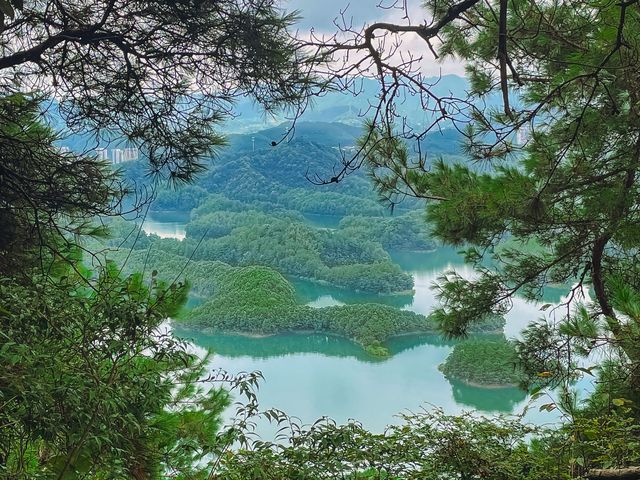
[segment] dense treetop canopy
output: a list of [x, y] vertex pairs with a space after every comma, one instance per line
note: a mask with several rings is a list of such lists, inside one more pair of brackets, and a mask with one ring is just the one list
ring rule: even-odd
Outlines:
[[[207, 478], [212, 463], [232, 442], [231, 434], [219, 432], [222, 411], [229, 403], [229, 394], [210, 381], [202, 388], [208, 358], [199, 358], [166, 330], [166, 319], [177, 314], [185, 302], [189, 285], [136, 274], [125, 277], [112, 261], [90, 267], [81, 238], [106, 235], [104, 229], [95, 225], [95, 215], [118, 215], [123, 198], [131, 192], [105, 163], [90, 155], [60, 150], [58, 133], [42, 120], [42, 106], [61, 112], [65, 128], [111, 139], [123, 139], [140, 148], [153, 171], [177, 180], [189, 181], [222, 139], [213, 130], [234, 96], [244, 93], [255, 96], [266, 108], [300, 107], [308, 81], [296, 46], [286, 32], [292, 20], [269, 1], [104, 2], [0, 1], [0, 317], [0, 478], [162, 478], [169, 472], [177, 478]], [[246, 381], [221, 374], [217, 379], [249, 393], [255, 374]]]
[[[246, 94], [268, 110], [288, 107], [293, 113], [303, 109], [314, 82], [305, 65], [305, 57], [288, 30], [296, 17], [286, 13], [273, 0], [151, 1], [127, 1], [110, 0], [98, 2], [34, 2], [2, 1], [0, 12], [0, 87], [3, 97], [3, 162], [0, 168], [0, 207], [4, 224], [1, 249], [8, 252], [14, 245], [42, 247], [57, 255], [64, 252], [48, 238], [55, 232], [64, 244], [75, 234], [99, 233], [85, 224], [84, 219], [94, 216], [123, 213], [122, 199], [133, 191], [121, 183], [93, 157], [95, 148], [107, 141], [138, 147], [155, 177], [187, 182], [203, 169], [204, 163], [224, 141], [215, 127], [230, 111], [234, 98]], [[53, 146], [62, 134], [83, 134], [85, 155], [65, 154]], [[52, 119], [63, 119], [56, 132], [41, 124], [38, 112], [50, 110]], [[147, 192], [137, 193], [134, 209], [149, 200]]]
[[[583, 319], [582, 328], [614, 340], [603, 342], [623, 348], [623, 356], [638, 364], [637, 351], [622, 339], [636, 330], [635, 320], [624, 313], [630, 306], [618, 299], [640, 289], [637, 272], [638, 192], [638, 169], [640, 158], [640, 112], [638, 92], [640, 41], [640, 4], [633, 0], [618, 3], [598, 0], [536, 2], [527, 0], [469, 1], [425, 2], [427, 20], [411, 19], [402, 24], [374, 23], [357, 32], [347, 29], [331, 40], [315, 41], [316, 48], [334, 55], [334, 63], [328, 66], [338, 82], [350, 68], [380, 80], [379, 104], [357, 156], [345, 158], [341, 174], [346, 174], [366, 162], [384, 198], [394, 204], [408, 195], [428, 200], [427, 215], [438, 239], [467, 248], [467, 259], [476, 265], [480, 275], [472, 281], [451, 273], [440, 284], [441, 307], [436, 311], [445, 332], [453, 336], [464, 334], [467, 326], [489, 311], [504, 314], [516, 292], [537, 300], [548, 283], [567, 284], [568, 300], [584, 301], [589, 307], [569, 317]], [[402, 37], [416, 35], [435, 58], [455, 57], [464, 60], [471, 86], [467, 99], [436, 95], [420, 74], [418, 57], [398, 57]], [[452, 164], [432, 158], [419, 148], [422, 136], [432, 128], [455, 128], [463, 132], [469, 161]], [[400, 118], [396, 106], [406, 94], [420, 95], [434, 120], [428, 125], [414, 125], [411, 118]], [[495, 92], [503, 99], [496, 108], [481, 102]], [[355, 50], [365, 57], [358, 63], [345, 54]], [[589, 287], [595, 302], [589, 303], [585, 292]], [[525, 141], [517, 141], [516, 133], [524, 133]], [[498, 249], [508, 239], [510, 244]]]

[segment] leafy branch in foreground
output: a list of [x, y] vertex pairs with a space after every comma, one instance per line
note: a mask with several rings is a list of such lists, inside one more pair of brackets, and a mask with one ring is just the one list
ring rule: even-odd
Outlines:
[[621, 405], [610, 415], [598, 418], [576, 417], [572, 423], [548, 429], [525, 424], [517, 417], [484, 418], [470, 413], [451, 416], [438, 409], [401, 414], [397, 424], [389, 426], [381, 433], [373, 433], [354, 421], [340, 426], [328, 418], [320, 419], [312, 425], [303, 425], [279, 411], [241, 410], [251, 418], [248, 424], [260, 418], [270, 421], [278, 428], [276, 443], [241, 435], [242, 447], [221, 457], [212, 472], [222, 480], [274, 480], [284, 478], [327, 479], [342, 478], [354, 480], [376, 479], [381, 480], [393, 479], [402, 480], [433, 478], [493, 479], [510, 480], [552, 478], [562, 479], [631, 478], [637, 473], [637, 467], [632, 466], [640, 457], [637, 425], [626, 414], [627, 407]]
[[0, 285], [1, 357], [5, 367], [0, 375], [2, 410], [1, 416], [0, 455], [3, 475], [22, 477], [43, 474], [62, 479], [108, 471], [112, 474], [152, 477], [168, 468], [177, 470], [192, 469], [200, 458], [211, 453], [222, 410], [228, 403], [226, 392], [214, 388], [206, 392], [194, 390], [194, 382], [206, 365], [188, 352], [186, 345], [172, 336], [163, 326], [166, 316], [175, 313], [185, 299], [186, 289], [179, 285], [167, 286], [157, 281], [148, 289], [137, 275], [121, 280], [114, 265], [108, 264], [90, 290], [68, 265], [65, 274], [55, 278], [34, 276], [31, 284], [18, 284], [6, 278]]
[[[638, 71], [640, 1], [610, 3], [588, 0], [575, 2], [493, 1], [475, 2], [426, 2], [426, 23], [407, 28], [378, 25], [387, 40], [409, 35], [421, 36], [422, 30], [437, 27], [441, 44], [432, 51], [440, 57], [465, 59], [470, 86], [468, 99], [448, 99], [442, 116], [434, 112], [437, 128], [453, 127], [464, 133], [468, 162], [449, 163], [429, 158], [419, 145], [426, 130], [395, 114], [393, 99], [403, 94], [419, 93], [433, 110], [438, 103], [416, 69], [419, 59], [400, 65], [387, 49], [384, 63], [375, 62], [385, 43], [349, 42], [323, 45], [332, 52], [364, 48], [368, 61], [384, 68], [373, 71], [381, 86], [380, 100], [392, 115], [374, 117], [367, 126], [360, 151], [382, 195], [393, 203], [408, 195], [424, 199], [433, 237], [466, 249], [466, 258], [478, 271], [471, 279], [448, 273], [437, 286], [441, 305], [435, 313], [445, 335], [463, 336], [468, 327], [488, 313], [503, 314], [511, 309], [515, 295], [539, 302], [547, 285], [562, 285], [565, 289], [564, 312], [554, 308], [544, 320], [530, 324], [519, 350], [528, 369], [548, 367], [532, 374], [551, 372], [557, 381], [570, 380], [591, 370], [590, 358], [598, 351], [615, 351], [615, 361], [626, 367], [629, 392], [637, 390], [640, 356], [637, 347], [638, 316], [633, 308], [640, 285], [638, 281], [638, 170], [640, 159]], [[502, 97], [502, 103], [494, 106], [492, 93]], [[587, 356], [585, 368], [575, 358]]]
[[234, 99], [247, 95], [267, 110], [289, 109], [294, 115], [304, 110], [308, 97], [319, 85], [306, 64], [307, 59], [297, 40], [288, 32], [297, 15], [284, 12], [274, 0], [153, 1], [103, 0], [70, 4], [56, 1], [20, 2], [10, 20], [4, 15], [0, 34], [2, 87], [3, 93], [37, 91], [46, 97], [54, 114], [60, 113], [72, 133], [84, 135], [89, 151], [100, 143], [126, 141], [141, 149], [153, 172], [177, 182], [187, 182], [204, 169], [204, 159], [224, 143], [214, 127], [231, 113]]

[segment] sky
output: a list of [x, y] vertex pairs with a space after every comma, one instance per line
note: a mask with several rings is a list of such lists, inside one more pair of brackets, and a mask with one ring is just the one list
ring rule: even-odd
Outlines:
[[302, 14], [304, 18], [301, 26], [306, 28], [313, 27], [319, 30], [325, 31], [329, 31], [333, 29], [333, 19], [339, 16], [340, 12], [346, 9], [349, 16], [354, 18], [354, 23], [359, 24], [368, 21], [375, 20], [386, 13], [376, 7], [381, 0], [351, 0], [351, 2], [344, 0], [287, 0], [289, 10], [299, 10]]
[[[383, 21], [399, 23], [407, 23], [402, 8], [380, 8], [390, 6], [395, 3], [401, 7], [405, 2], [412, 24], [420, 24], [425, 20], [427, 13], [421, 6], [421, 0], [293, 0], [284, 0], [283, 4], [287, 10], [298, 10], [303, 18], [299, 25], [301, 32], [308, 31], [313, 28], [316, 33], [332, 34], [337, 31], [334, 21], [344, 11], [346, 20], [351, 21], [354, 28], [376, 21]], [[429, 60], [423, 63], [422, 70], [426, 75], [431, 76], [450, 74], [464, 75], [464, 67], [460, 62], [448, 61], [441, 63], [432, 59], [424, 42], [415, 35], [405, 35], [404, 45], [413, 52], [424, 53]]]

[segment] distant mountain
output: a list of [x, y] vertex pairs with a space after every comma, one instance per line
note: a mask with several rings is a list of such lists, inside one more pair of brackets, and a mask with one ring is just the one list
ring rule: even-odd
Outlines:
[[[331, 92], [314, 99], [309, 107], [298, 120], [293, 138], [333, 146], [344, 146], [353, 145], [354, 139], [361, 135], [363, 122], [372, 112], [379, 90], [379, 83], [372, 79], [362, 79], [357, 81], [354, 87], [359, 93], [355, 96], [349, 93]], [[237, 101], [233, 109], [235, 115], [222, 124], [220, 128], [228, 137], [232, 147], [253, 148], [254, 140], [256, 148], [280, 141], [291, 123], [284, 115], [276, 116], [267, 116], [251, 99], [245, 98]], [[43, 103], [43, 118], [57, 130], [63, 132], [63, 137], [59, 144], [75, 151], [91, 151], [97, 148], [122, 148], [130, 145], [114, 136], [107, 135], [100, 139], [87, 135], [64, 133], [66, 129], [55, 100]], [[424, 81], [431, 84], [433, 93], [441, 97], [465, 98], [469, 83], [462, 77], [454, 75], [445, 76], [428, 78]], [[410, 119], [413, 125], [418, 126], [425, 125], [433, 119], [431, 112], [425, 112], [417, 95], [397, 99], [397, 110], [399, 114]], [[499, 103], [500, 99], [484, 99], [487, 104]], [[442, 141], [438, 141], [434, 144], [441, 145]], [[242, 134], [252, 134], [249, 138]], [[449, 149], [446, 153], [453, 154]]]
[[[260, 131], [253, 134], [231, 135], [229, 148], [223, 150], [218, 158], [213, 160], [206, 174], [198, 184], [213, 193], [222, 193], [231, 198], [241, 200], [247, 199], [278, 203], [290, 207], [294, 203], [299, 203], [304, 195], [333, 194], [343, 195], [341, 202], [351, 203], [351, 198], [367, 199], [370, 203], [367, 208], [372, 211], [378, 208], [376, 195], [364, 168], [348, 176], [340, 183], [321, 186], [313, 185], [308, 178], [329, 180], [341, 167], [341, 159], [354, 153], [354, 145], [363, 132], [362, 128], [337, 123], [315, 122], [299, 122], [296, 127], [296, 135], [289, 141], [271, 147], [271, 141], [277, 140], [286, 129], [287, 125]], [[423, 143], [423, 151], [429, 151], [429, 159], [434, 160], [441, 156], [449, 158], [459, 155], [461, 135], [455, 130], [429, 133]], [[315, 213], [324, 212], [318, 208]], [[361, 201], [356, 203], [362, 207]]]
[[[347, 92], [330, 92], [313, 100], [310, 106], [301, 117], [301, 121], [319, 121], [332, 123], [337, 122], [357, 126], [361, 125], [365, 119], [371, 115], [373, 106], [379, 93], [379, 83], [372, 79], [361, 79], [354, 83], [355, 96]], [[248, 133], [260, 130], [266, 126], [286, 122], [286, 116], [268, 117], [250, 99], [240, 99], [233, 108], [237, 116], [229, 120], [224, 124], [223, 129], [229, 133]], [[431, 92], [440, 97], [467, 98], [468, 83], [465, 78], [455, 75], [445, 75], [441, 77], [432, 77], [424, 79], [425, 83], [432, 85]], [[420, 98], [416, 96], [405, 96], [397, 99], [397, 110], [400, 115], [410, 118], [415, 125], [422, 125], [432, 119], [432, 113], [424, 111]], [[497, 104], [501, 100], [497, 97], [484, 100], [490, 104]]]
[[[356, 126], [339, 123], [298, 121], [289, 136], [277, 148], [292, 142], [309, 142], [324, 146], [335, 147], [345, 147], [354, 145], [355, 141], [363, 132], [362, 126]], [[289, 132], [292, 123], [285, 123], [249, 134], [232, 134], [228, 135], [229, 147], [234, 150], [246, 151], [263, 148], [267, 146], [271, 148], [272, 142], [279, 143]]]
[[[240, 99], [234, 107], [235, 117], [228, 119], [221, 127], [229, 142], [228, 146], [222, 149], [222, 158], [237, 159], [239, 154], [259, 153], [272, 161], [279, 157], [303, 156], [299, 170], [303, 179], [305, 173], [326, 175], [330, 178], [335, 166], [339, 164], [342, 155], [349, 155], [363, 131], [363, 125], [379, 90], [378, 82], [371, 79], [362, 79], [355, 84], [358, 95], [339, 92], [330, 92], [314, 100], [308, 109], [297, 121], [293, 133], [285, 138], [291, 125], [284, 117], [268, 117], [249, 99]], [[460, 135], [454, 128], [430, 132], [421, 143], [421, 152], [427, 152], [430, 160], [441, 156], [460, 156]], [[91, 136], [66, 133], [58, 144], [77, 152], [91, 152], [99, 148], [123, 148], [131, 145], [116, 137], [97, 139]], [[433, 85], [432, 90], [437, 96], [465, 98], [469, 83], [464, 78], [454, 75], [447, 75], [439, 78], [434, 77], [424, 80]], [[423, 111], [419, 97], [398, 98], [398, 114], [407, 116], [416, 127], [431, 121], [431, 113]], [[46, 120], [59, 131], [65, 132], [64, 124], [55, 100], [46, 103]], [[317, 159], [311, 159], [310, 152], [315, 152]]]
[[[298, 145], [307, 143], [322, 147], [329, 147], [335, 150], [334, 155], [342, 149], [346, 154], [355, 146], [357, 141], [364, 133], [364, 129], [361, 124], [356, 126], [342, 123], [314, 122], [301, 120], [296, 123], [293, 133], [282, 142], [272, 147], [272, 142], [278, 143], [288, 131], [292, 124], [288, 123], [247, 134], [230, 134], [228, 138], [229, 144], [223, 152], [249, 152], [253, 151], [260, 152], [265, 149], [276, 155], [278, 151], [284, 151], [289, 146]], [[449, 128], [440, 130], [435, 130], [427, 134], [421, 142], [422, 151], [427, 152], [431, 155], [461, 155], [460, 145], [463, 137], [455, 128]]]
[[[350, 155], [363, 129], [343, 124], [322, 122], [300, 122], [296, 127], [296, 134], [291, 141], [271, 146], [271, 142], [279, 138], [288, 126], [283, 125], [249, 134], [229, 135], [229, 145], [221, 150], [218, 156], [210, 160], [207, 170], [196, 182], [182, 193], [161, 187], [158, 193], [163, 208], [176, 209], [185, 204], [185, 196], [192, 198], [195, 207], [205, 194], [221, 195], [230, 200], [251, 204], [252, 208], [266, 211], [291, 210], [307, 214], [356, 215], [384, 215], [388, 207], [379, 203], [378, 197], [364, 168], [349, 175], [337, 184], [317, 185], [308, 179], [330, 180], [341, 167], [342, 155]], [[455, 130], [428, 133], [422, 144], [422, 151], [427, 153], [428, 161], [442, 157], [449, 162], [459, 158], [461, 135]], [[138, 182], [144, 181], [146, 166], [144, 161], [124, 163], [119, 165], [128, 179]], [[419, 207], [419, 202], [407, 200], [396, 210], [405, 210]]]

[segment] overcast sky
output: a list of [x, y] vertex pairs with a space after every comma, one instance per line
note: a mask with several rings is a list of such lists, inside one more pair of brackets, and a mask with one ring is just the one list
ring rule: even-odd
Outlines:
[[355, 24], [360, 24], [384, 16], [387, 12], [376, 8], [380, 0], [353, 0], [350, 2], [343, 0], [288, 0], [289, 10], [300, 10], [304, 18], [301, 25], [306, 28], [313, 27], [319, 30], [328, 31], [333, 30], [333, 20], [339, 15], [341, 10], [346, 10], [349, 16], [354, 18]]
[[[380, 3], [387, 6], [392, 5], [395, 0], [284, 0], [283, 4], [287, 10], [299, 10], [303, 18], [299, 26], [302, 31], [307, 31], [312, 28], [318, 33], [332, 34], [336, 31], [334, 20], [339, 17], [341, 11], [345, 11], [345, 18], [350, 21], [355, 29], [365, 24], [375, 21], [386, 21], [406, 23], [402, 18], [404, 14], [401, 9], [387, 9], [379, 8]], [[464, 67], [458, 62], [449, 61], [442, 63], [431, 61], [424, 62], [422, 69], [426, 75], [453, 74], [464, 75]], [[420, 7], [421, 0], [405, 0], [407, 5], [412, 24], [421, 24], [425, 18], [425, 11]], [[415, 35], [408, 35], [404, 44], [413, 51], [426, 49], [424, 42]], [[403, 0], [398, 0], [397, 4], [402, 5]], [[426, 57], [433, 58], [427, 52]]]

